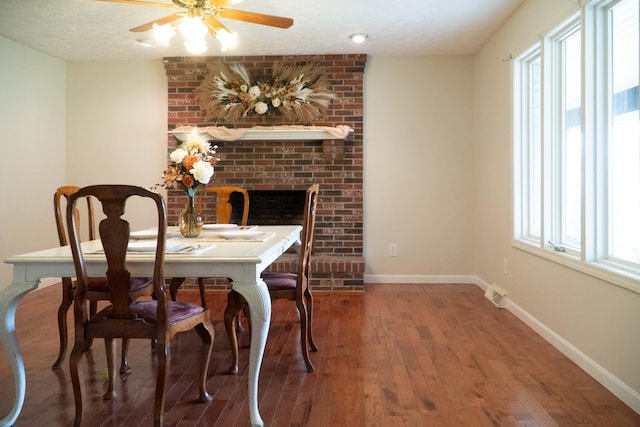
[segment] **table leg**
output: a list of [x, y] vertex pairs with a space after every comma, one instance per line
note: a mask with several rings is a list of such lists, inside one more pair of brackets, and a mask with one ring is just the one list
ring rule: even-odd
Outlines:
[[15, 399], [13, 407], [10, 413], [4, 418], [0, 420], [0, 426], [10, 426], [14, 424], [20, 413], [23, 405], [26, 391], [26, 377], [24, 365], [15, 331], [15, 315], [18, 304], [24, 295], [37, 288], [38, 283], [15, 283], [0, 291], [0, 340], [7, 355], [8, 361], [12, 369], [15, 383]]
[[242, 295], [249, 305], [251, 320], [251, 336], [248, 387], [248, 391], [249, 407], [252, 427], [263, 427], [264, 423], [259, 413], [258, 404], [258, 382], [261, 365], [270, 323], [271, 313], [271, 300], [267, 287], [261, 279], [256, 285], [233, 282], [233, 289]]

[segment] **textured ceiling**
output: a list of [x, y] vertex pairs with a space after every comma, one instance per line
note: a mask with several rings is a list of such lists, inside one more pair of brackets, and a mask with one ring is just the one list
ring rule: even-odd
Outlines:
[[[224, 55], [262, 55], [362, 53], [381, 56], [432, 55], [461, 55], [474, 54], [525, 0], [403, 0], [389, 1], [367, 0], [248, 0], [230, 8], [293, 18], [294, 24], [288, 30], [230, 20], [220, 20], [232, 31], [238, 32], [238, 45]], [[187, 56], [178, 36], [174, 37], [171, 47], [157, 45], [146, 48], [136, 42], [136, 38], [150, 38], [150, 33], [131, 33], [128, 29], [169, 14], [171, 9], [89, 0], [0, 0], [0, 35], [58, 58], [70, 61], [129, 60], [157, 59], [167, 56]], [[217, 41], [208, 36], [209, 49], [204, 55], [222, 55]], [[354, 33], [366, 33], [369, 37], [364, 44], [356, 45], [347, 37]], [[170, 0], [154, 0], [169, 4]]]

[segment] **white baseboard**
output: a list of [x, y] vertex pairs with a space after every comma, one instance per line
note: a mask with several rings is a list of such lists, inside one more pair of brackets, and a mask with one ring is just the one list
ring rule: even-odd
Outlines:
[[592, 377], [636, 412], [640, 414], [640, 393], [630, 387], [569, 342], [542, 323], [509, 299], [507, 302], [507, 309], [567, 357], [579, 366]]
[[476, 276], [454, 275], [370, 275], [364, 274], [364, 283], [380, 283], [413, 284], [477, 284], [478, 279]]
[[[508, 310], [586, 372], [597, 381], [636, 412], [640, 414], [640, 393], [629, 386], [552, 330], [519, 306], [509, 298], [504, 309]], [[364, 283], [417, 284], [442, 284], [446, 283], [469, 284], [474, 284], [486, 291], [490, 286], [477, 276], [397, 275], [364, 275]]]

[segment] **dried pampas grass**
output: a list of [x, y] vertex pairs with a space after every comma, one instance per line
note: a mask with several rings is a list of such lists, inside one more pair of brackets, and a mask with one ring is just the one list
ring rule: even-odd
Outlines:
[[252, 114], [262, 115], [278, 112], [288, 121], [295, 122], [311, 123], [324, 115], [335, 96], [329, 89], [327, 79], [323, 71], [313, 64], [309, 64], [297, 67], [292, 67], [279, 63], [274, 64], [271, 77], [265, 81], [252, 81], [244, 65], [236, 64], [229, 66], [223, 63], [216, 63], [210, 65], [203, 81], [195, 91], [199, 107], [205, 112], [207, 120], [232, 122]]

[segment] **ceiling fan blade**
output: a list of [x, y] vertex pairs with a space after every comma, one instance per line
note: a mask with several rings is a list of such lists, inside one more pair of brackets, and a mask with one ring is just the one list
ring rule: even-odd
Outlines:
[[174, 21], [183, 17], [179, 14], [173, 14], [149, 22], [136, 27], [130, 29], [129, 31], [134, 32], [143, 32], [148, 31], [152, 29], [154, 24], [163, 25]]
[[252, 12], [229, 9], [222, 9], [218, 12], [220, 17], [225, 18], [242, 21], [258, 24], [271, 26], [281, 28], [288, 28], [292, 26], [294, 21], [290, 18], [275, 16]]
[[221, 22], [216, 18], [212, 16], [208, 16], [208, 17], [204, 19], [204, 20], [211, 35], [215, 37], [215, 33], [220, 30], [223, 29], [229, 33], [231, 33], [231, 31]]
[[151, 6], [160, 7], [170, 8], [174, 7], [174, 3], [161, 3], [145, 1], [129, 0], [97, 0], [99, 1], [128, 4], [137, 5]]

